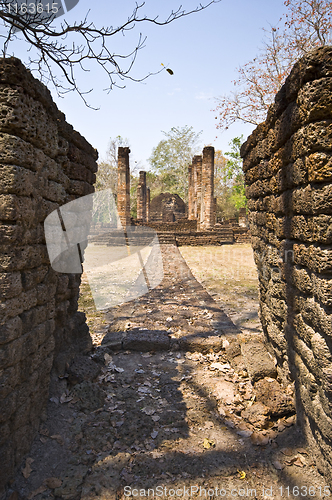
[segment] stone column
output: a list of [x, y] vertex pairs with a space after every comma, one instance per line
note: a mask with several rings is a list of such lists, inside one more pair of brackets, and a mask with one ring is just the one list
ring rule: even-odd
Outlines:
[[240, 227], [247, 227], [246, 214], [246, 208], [241, 208], [239, 211], [239, 220], [238, 222]]
[[118, 218], [118, 227], [124, 227], [130, 225], [130, 180], [129, 157], [130, 149], [127, 147], [118, 147], [118, 183], [117, 202]]
[[188, 219], [190, 220], [194, 219], [194, 186], [193, 165], [189, 165], [188, 168]]
[[150, 189], [151, 188], [147, 187], [146, 211], [146, 222], [149, 222], [150, 220]]
[[202, 164], [202, 156], [197, 155], [193, 157], [193, 164], [192, 162], [193, 170], [193, 177], [194, 189], [193, 198], [194, 218], [199, 220], [201, 208], [201, 186]]
[[140, 171], [139, 176], [139, 182], [137, 190], [137, 220], [142, 222], [145, 223], [146, 221], [147, 216], [146, 211], [147, 203], [147, 199], [146, 176], [146, 172], [144, 171]]
[[214, 195], [214, 147], [208, 146], [203, 149], [202, 172], [202, 187], [201, 200], [202, 198], [201, 212], [200, 227], [203, 229], [208, 229], [213, 227], [215, 223]]

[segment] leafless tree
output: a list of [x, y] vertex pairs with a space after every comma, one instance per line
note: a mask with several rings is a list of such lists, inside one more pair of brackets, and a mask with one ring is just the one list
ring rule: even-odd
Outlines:
[[142, 81], [154, 73], [149, 74], [137, 79], [132, 76], [132, 69], [139, 50], [143, 48], [147, 37], [140, 33], [137, 42], [132, 50], [124, 55], [112, 51], [111, 41], [119, 34], [125, 35], [129, 31], [133, 30], [136, 26], [148, 23], [160, 26], [167, 25], [178, 19], [203, 10], [221, 0], [211, 0], [192, 9], [187, 11], [180, 6], [177, 10], [172, 10], [166, 18], [162, 19], [158, 16], [150, 17], [141, 12], [146, 2], [136, 3], [134, 10], [120, 26], [105, 26], [99, 27], [89, 20], [89, 11], [82, 21], [76, 22], [71, 25], [65, 20], [54, 22], [58, 14], [57, 7], [60, 3], [47, 3], [43, 0], [35, 0], [25, 3], [20, 0], [0, 0], [0, 21], [5, 26], [6, 35], [0, 35], [3, 39], [2, 57], [10, 55], [9, 50], [10, 44], [16, 39], [23, 39], [28, 45], [28, 50], [31, 54], [27, 63], [32, 69], [36, 69], [42, 79], [52, 83], [60, 95], [72, 90], [77, 91], [87, 105], [85, 95], [93, 89], [83, 91], [78, 84], [76, 77], [78, 67], [84, 71], [89, 71], [91, 62], [95, 63], [101, 67], [106, 74], [108, 81], [107, 91], [111, 90], [114, 86], [121, 87], [124, 80]]

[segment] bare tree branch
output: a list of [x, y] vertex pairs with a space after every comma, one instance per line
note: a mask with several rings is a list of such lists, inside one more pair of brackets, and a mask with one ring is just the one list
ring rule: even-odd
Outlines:
[[185, 11], [181, 6], [176, 10], [172, 10], [165, 19], [160, 19], [159, 16], [151, 17], [141, 14], [146, 2], [137, 3], [133, 11], [124, 23], [118, 26], [98, 27], [92, 22], [88, 21], [89, 11], [82, 21], [69, 25], [65, 20], [55, 26], [54, 24], [56, 13], [37, 12], [37, 6], [42, 4], [37, 0], [27, 4], [36, 6], [36, 12], [17, 12], [18, 1], [13, 0], [0, 0], [0, 19], [7, 31], [5, 35], [0, 35], [3, 40], [2, 54], [5, 58], [9, 53], [10, 43], [16, 39], [23, 39], [28, 45], [28, 49], [30, 53], [36, 48], [37, 55], [29, 58], [29, 66], [37, 71], [42, 79], [51, 82], [59, 95], [72, 91], [76, 91], [88, 106], [85, 95], [93, 89], [83, 91], [79, 86], [76, 79], [76, 71], [79, 67], [84, 71], [89, 71], [89, 63], [92, 61], [100, 66], [106, 74], [108, 81], [108, 86], [105, 90], [109, 91], [116, 87], [124, 87], [120, 83], [128, 79], [139, 83], [155, 73], [150, 73], [140, 78], [133, 78], [132, 69], [137, 57], [138, 51], [142, 49], [146, 41], [146, 37], [140, 32], [137, 42], [132, 50], [126, 54], [118, 54], [112, 51], [110, 38], [120, 34], [124, 35], [129, 31], [133, 30], [137, 25], [148, 23], [160, 26], [167, 25], [180, 18], [202, 11], [220, 0], [211, 0], [204, 4], [200, 3], [197, 7], [189, 11]]
[[283, 84], [295, 62], [303, 55], [314, 48], [332, 43], [332, 2], [327, 0], [285, 0], [284, 5], [288, 8], [288, 12], [278, 22], [283, 22], [283, 26], [272, 26], [268, 29], [264, 29], [266, 37], [262, 48], [256, 57], [238, 69], [238, 78], [233, 82], [238, 91], [216, 98], [217, 107], [213, 110], [217, 113], [217, 128], [224, 130], [228, 129], [232, 124], [239, 121], [256, 125], [265, 119], [269, 106], [274, 100], [276, 94]]

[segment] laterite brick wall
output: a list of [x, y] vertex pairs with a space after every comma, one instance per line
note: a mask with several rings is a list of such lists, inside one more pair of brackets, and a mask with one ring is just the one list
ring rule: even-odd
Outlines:
[[296, 384], [298, 418], [319, 461], [319, 466], [331, 479], [332, 461], [332, 186], [332, 47], [324, 47], [311, 53], [296, 63], [285, 84], [277, 95], [265, 122], [259, 125], [244, 144], [241, 151], [243, 157], [253, 249], [259, 275], [261, 320], [267, 340], [277, 356], [280, 374], [286, 378], [289, 370]]
[[35, 79], [17, 58], [0, 59], [0, 399], [1, 403], [0, 422], [0, 490], [11, 477], [22, 457], [29, 449], [47, 399], [52, 365], [61, 373], [74, 351], [88, 349], [91, 342], [84, 314], [76, 311], [81, 275], [73, 274], [60, 274], [52, 270], [46, 248], [43, 223], [47, 215], [60, 206], [76, 198], [94, 192], [97, 152], [65, 120], [65, 116], [58, 110], [45, 86]]

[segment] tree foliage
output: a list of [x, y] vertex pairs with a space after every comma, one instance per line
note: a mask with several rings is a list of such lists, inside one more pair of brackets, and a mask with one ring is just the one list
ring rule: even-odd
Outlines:
[[215, 153], [215, 195], [217, 198], [217, 220], [226, 219], [235, 217], [238, 213], [239, 209], [246, 206], [246, 200], [244, 192], [244, 177], [242, 169], [242, 160], [240, 154], [240, 148], [243, 141], [243, 136], [234, 138], [229, 142], [230, 151], [223, 154], [219, 149]]
[[[125, 80], [142, 81], [151, 74], [138, 78], [132, 77], [132, 69], [139, 50], [144, 47], [146, 37], [139, 33], [137, 42], [129, 53], [116, 53], [112, 47], [112, 41], [119, 37], [123, 36], [140, 25], [149, 23], [160, 26], [167, 25], [180, 18], [203, 10], [221, 0], [212, 0], [205, 4], [200, 4], [194, 9], [187, 11], [180, 6], [177, 10], [171, 10], [168, 16], [164, 19], [144, 13], [145, 2], [137, 3], [134, 9], [119, 26], [96, 26], [93, 21], [88, 19], [88, 13], [81, 21], [70, 24], [65, 20], [55, 22], [58, 7], [60, 2], [52, 3], [45, 0], [35, 0], [25, 3], [19, 0], [0, 0], [0, 23], [4, 28], [5, 34], [0, 35], [3, 40], [2, 57], [9, 55], [12, 42], [18, 39], [27, 43], [28, 60], [24, 62], [39, 72], [40, 77], [52, 82], [59, 94], [73, 90], [77, 91], [86, 104], [85, 94], [93, 89], [83, 91], [77, 83], [76, 74], [78, 69], [91, 70], [91, 62], [100, 66], [106, 75], [108, 82], [108, 90], [120, 85]], [[38, 5], [44, 7], [38, 10]]]
[[117, 191], [117, 170], [118, 147], [129, 147], [129, 143], [128, 139], [122, 137], [119, 135], [114, 138], [111, 138], [109, 144], [108, 149], [106, 154], [106, 158], [98, 163], [98, 170], [96, 176], [96, 182], [95, 187], [97, 191], [105, 189], [111, 189], [116, 199]]
[[325, 0], [285, 0], [286, 12], [277, 25], [264, 30], [265, 36], [263, 45], [256, 57], [237, 69], [239, 77], [233, 82], [235, 89], [231, 94], [216, 98], [217, 128], [225, 130], [235, 122], [239, 121], [256, 125], [265, 119], [269, 106], [274, 100], [275, 95], [282, 86], [292, 67], [297, 60], [312, 49], [332, 43], [332, 2]]
[[178, 193], [186, 202], [188, 198], [188, 165], [191, 164], [193, 156], [198, 153], [198, 149], [199, 139], [201, 132], [197, 133], [193, 130], [193, 127], [183, 126], [185, 127], [174, 127], [168, 132], [163, 132], [166, 138], [160, 142], [153, 150], [151, 156], [148, 160], [154, 174], [158, 174], [158, 178], [154, 179], [158, 187], [154, 186], [153, 191], [154, 195], [167, 191], [171, 193]]

